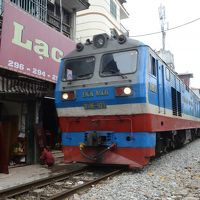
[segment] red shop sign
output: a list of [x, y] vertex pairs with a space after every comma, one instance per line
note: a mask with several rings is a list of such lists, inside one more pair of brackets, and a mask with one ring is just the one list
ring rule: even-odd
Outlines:
[[4, 68], [24, 74], [41, 79], [47, 80], [51, 82], [56, 82], [59, 66], [60, 59], [65, 55], [72, 51], [75, 47], [75, 43], [70, 39], [65, 36], [59, 32], [51, 28], [50, 27], [19, 8], [10, 2], [4, 1], [3, 25], [2, 30], [1, 36], [0, 57], [0, 67]]

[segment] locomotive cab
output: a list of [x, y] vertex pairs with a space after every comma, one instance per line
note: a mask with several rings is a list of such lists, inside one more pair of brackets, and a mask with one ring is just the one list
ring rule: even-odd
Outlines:
[[[140, 98], [144, 102], [146, 102], [146, 67], [148, 63], [143, 60], [142, 58], [145, 54], [141, 43], [135, 40], [126, 39], [126, 36], [119, 36], [118, 39], [109, 38], [107, 34], [101, 34], [93, 37], [93, 41], [87, 40], [86, 44], [78, 43], [75, 51], [74, 51], [62, 60], [60, 74], [61, 79], [57, 85], [57, 91], [62, 91], [61, 99], [57, 98], [55, 99], [61, 103], [66, 100], [74, 100], [78, 101], [88, 109], [87, 105], [87, 100], [92, 100], [93, 103], [103, 100], [103, 96], [117, 101], [121, 97], [126, 97], [131, 96], [130, 99], [135, 99]], [[85, 88], [81, 94], [76, 89], [77, 87]], [[94, 83], [100, 90], [93, 91], [93, 87]], [[77, 100], [75, 95], [82, 95]], [[106, 113], [102, 113], [101, 109], [101, 114], [106, 115]], [[110, 104], [112, 102], [106, 102]], [[70, 90], [74, 88], [75, 90]], [[113, 98], [117, 97], [117, 99]]]

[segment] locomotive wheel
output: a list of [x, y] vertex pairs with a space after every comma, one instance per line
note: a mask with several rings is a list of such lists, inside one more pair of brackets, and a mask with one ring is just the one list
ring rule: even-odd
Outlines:
[[180, 148], [183, 147], [184, 144], [186, 140], [186, 134], [184, 130], [183, 131], [179, 131], [175, 136], [175, 146], [176, 148]]

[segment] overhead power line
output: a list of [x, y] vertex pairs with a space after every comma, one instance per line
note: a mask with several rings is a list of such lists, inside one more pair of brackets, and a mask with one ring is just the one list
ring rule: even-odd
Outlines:
[[[169, 31], [180, 28], [182, 27], [190, 24], [200, 20], [200, 17], [195, 19], [180, 25], [170, 28], [169, 28], [164, 31]], [[162, 33], [162, 31], [157, 31], [155, 32], [147, 33], [138, 35], [130, 36], [128, 37], [139, 37], [153, 35]], [[93, 35], [89, 35], [87, 36], [82, 37], [85, 38], [93, 37]], [[80, 38], [77, 38], [78, 41]], [[88, 30], [90, 29], [85, 29]]]
[[[180, 28], [184, 26], [188, 25], [197, 21], [200, 20], [200, 16], [199, 18], [197, 18], [193, 20], [180, 25], [170, 28], [169, 28], [164, 31], [169, 31]], [[156, 32], [148, 33], [132, 36], [128, 36], [131, 37], [139, 37], [152, 35], [159, 34], [163, 31], [158, 31]]]

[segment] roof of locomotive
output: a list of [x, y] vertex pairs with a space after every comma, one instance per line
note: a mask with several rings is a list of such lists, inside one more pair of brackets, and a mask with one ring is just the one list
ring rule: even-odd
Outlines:
[[63, 58], [63, 59], [76, 57], [94, 54], [98, 54], [108, 52], [115, 50], [116, 51], [126, 49], [128, 49], [144, 45], [143, 43], [137, 40], [129, 38], [130, 37], [122, 36], [125, 38], [125, 42], [120, 44], [119, 39], [111, 38], [106, 34], [100, 34], [95, 36], [106, 35], [107, 39], [106, 37], [105, 45], [100, 48], [95, 47], [94, 43], [95, 37], [94, 35], [93, 40], [94, 41], [86, 40], [88, 41], [84, 44], [78, 43], [80, 46], [80, 44], [82, 45], [82, 49], [79, 51], [77, 48]]

